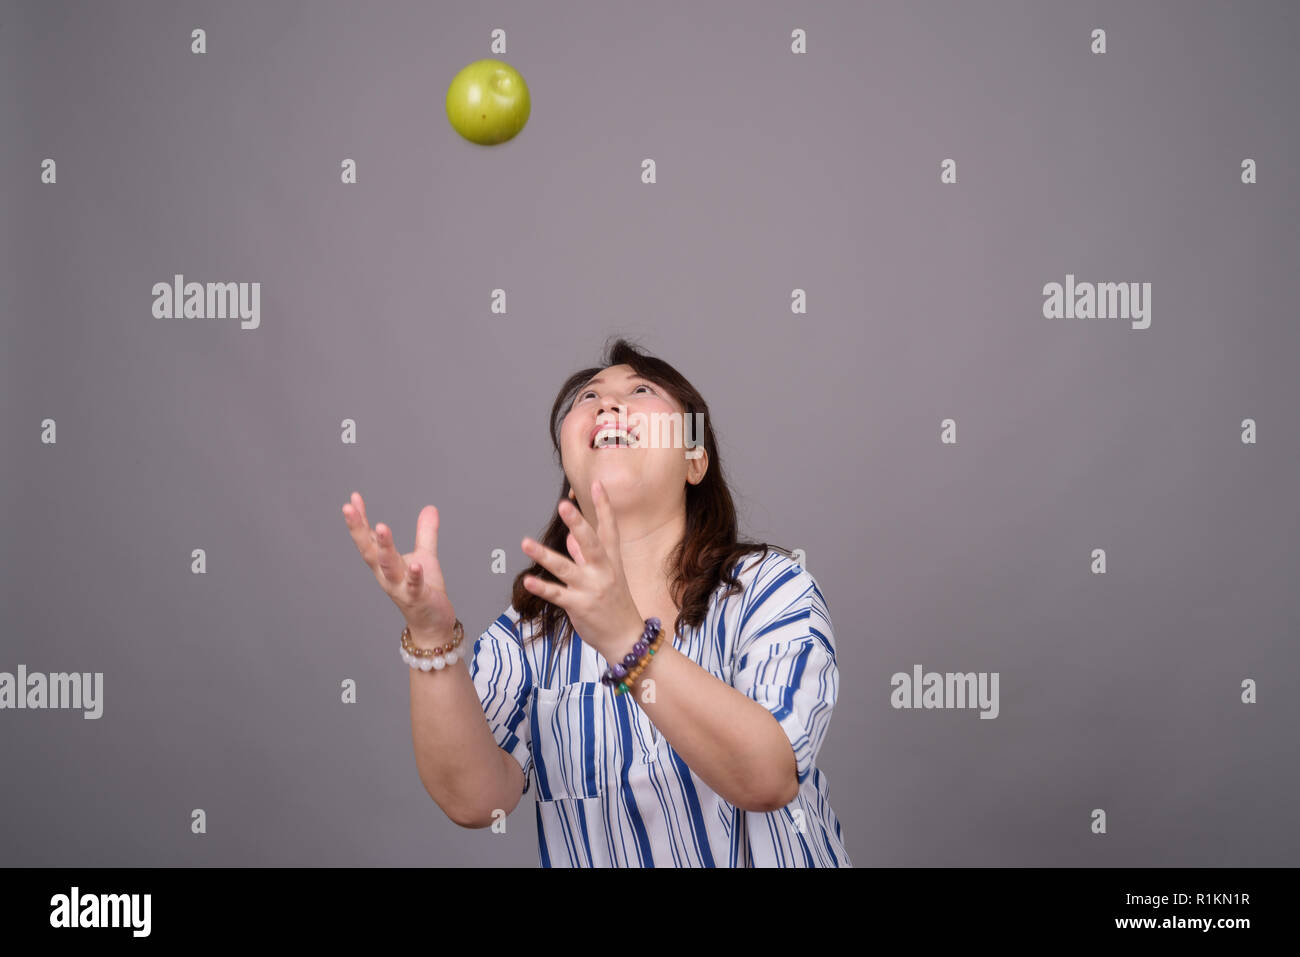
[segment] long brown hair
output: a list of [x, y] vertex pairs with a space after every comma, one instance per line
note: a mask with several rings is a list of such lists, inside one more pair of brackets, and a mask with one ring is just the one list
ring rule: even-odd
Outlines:
[[[680, 635], [682, 626], [699, 627], [705, 619], [712, 594], [723, 582], [728, 585], [724, 598], [744, 589], [731, 569], [746, 555], [754, 551], [785, 550], [763, 543], [737, 541], [737, 513], [726, 481], [717, 443], [718, 432], [703, 396], [674, 368], [664, 361], [643, 352], [622, 337], [607, 346], [603, 364], [576, 372], [567, 379], [556, 396], [550, 415], [550, 433], [557, 463], [562, 464], [559, 432], [563, 418], [577, 390], [606, 367], [624, 364], [669, 392], [681, 406], [687, 422], [697, 421], [694, 413], [704, 414], [703, 445], [707, 453], [707, 471], [699, 484], [686, 484], [685, 534], [668, 559], [675, 571], [669, 582], [670, 593], [680, 609], [671, 634]], [[556, 576], [536, 562], [515, 577], [511, 602], [523, 622], [542, 625], [533, 631], [533, 639], [557, 634], [559, 624], [568, 622], [565, 611], [525, 588], [522, 580], [527, 575], [558, 583]], [[553, 511], [550, 523], [537, 541], [568, 558], [567, 540], [570, 530], [557, 511]], [[559, 501], [568, 497], [571, 486], [561, 467], [562, 480]], [[565, 627], [565, 640], [573, 630]]]

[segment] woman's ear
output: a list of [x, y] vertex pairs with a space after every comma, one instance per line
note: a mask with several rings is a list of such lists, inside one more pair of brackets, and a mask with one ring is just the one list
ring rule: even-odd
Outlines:
[[701, 445], [696, 447], [700, 453], [693, 458], [688, 457], [687, 480], [691, 485], [700, 484], [708, 470], [708, 454], [706, 449]]
[[567, 496], [572, 500], [576, 501], [576, 493], [572, 486]]

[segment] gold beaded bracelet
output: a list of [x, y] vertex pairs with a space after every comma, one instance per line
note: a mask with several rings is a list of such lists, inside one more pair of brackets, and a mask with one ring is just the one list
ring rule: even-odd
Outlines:
[[414, 644], [410, 631], [409, 624], [404, 628], [401, 638], [402, 658], [411, 666], [426, 671], [433, 669], [440, 670], [449, 663], [454, 664], [457, 657], [448, 662], [445, 656], [454, 651], [461, 643], [464, 636], [463, 624], [456, 618], [453, 630], [453, 639], [449, 644], [431, 649], [418, 647]]
[[638, 677], [648, 665], [651, 659], [659, 649], [664, 635], [664, 630], [661, 628], [655, 638], [648, 647], [646, 655], [636, 664], [615, 688], [615, 694], [621, 694], [630, 693]]

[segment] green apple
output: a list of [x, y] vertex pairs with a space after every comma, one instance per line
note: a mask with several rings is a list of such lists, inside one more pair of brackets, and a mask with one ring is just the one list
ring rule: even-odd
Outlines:
[[491, 145], [509, 141], [522, 130], [530, 115], [530, 98], [528, 89], [520, 73], [509, 65], [497, 59], [482, 59], [465, 66], [452, 80], [446, 98], [447, 115], [452, 126], [465, 139], [480, 145]]

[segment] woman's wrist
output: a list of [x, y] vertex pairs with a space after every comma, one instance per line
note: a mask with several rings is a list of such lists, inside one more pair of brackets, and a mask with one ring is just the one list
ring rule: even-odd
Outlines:
[[419, 648], [431, 650], [445, 646], [453, 641], [455, 636], [455, 622], [459, 621], [453, 615], [453, 623], [442, 628], [434, 628], [424, 627], [418, 628], [407, 626], [410, 638], [410, 643]]
[[471, 650], [464, 646], [464, 628], [457, 618], [449, 635], [436, 630], [423, 630], [414, 634], [408, 623], [401, 636], [401, 657], [409, 666], [423, 671], [440, 670], [455, 664]]
[[651, 617], [642, 623], [642, 629], [631, 643], [624, 655], [614, 651], [614, 656], [606, 656], [606, 660], [610, 662], [610, 666], [601, 677], [601, 682], [610, 687], [618, 694], [628, 693], [632, 690], [638, 678], [660, 646], [662, 635], [662, 624], [658, 618]]

